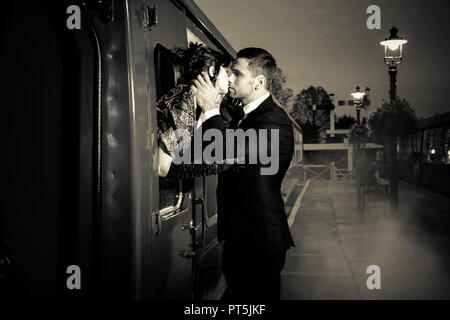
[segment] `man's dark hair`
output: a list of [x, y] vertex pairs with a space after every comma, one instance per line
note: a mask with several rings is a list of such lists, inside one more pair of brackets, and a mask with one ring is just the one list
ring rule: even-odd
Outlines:
[[276, 75], [278, 69], [274, 57], [267, 51], [260, 48], [250, 47], [240, 50], [237, 54], [237, 58], [245, 58], [249, 60], [249, 68], [254, 76], [261, 74], [266, 77], [266, 88], [270, 91], [273, 80]]
[[210, 78], [214, 84], [221, 66], [227, 67], [232, 63], [232, 58], [227, 54], [212, 49], [201, 44], [191, 42], [187, 49], [181, 48], [176, 48], [172, 51], [175, 53], [175, 61], [182, 69], [182, 74], [177, 83], [189, 84], [203, 71], [207, 71], [209, 67], [214, 66], [214, 76]]

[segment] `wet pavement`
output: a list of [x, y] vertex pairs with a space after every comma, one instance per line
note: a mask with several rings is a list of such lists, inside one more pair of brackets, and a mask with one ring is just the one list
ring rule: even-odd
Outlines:
[[[366, 195], [364, 221], [358, 213], [356, 207], [356, 190], [354, 181], [319, 181], [313, 180], [305, 192], [291, 229], [296, 246], [288, 251], [286, 264], [282, 274], [281, 298], [287, 300], [314, 299], [450, 299], [449, 262], [450, 235], [449, 237], [450, 199], [444, 198], [405, 183], [400, 183], [399, 192], [399, 214], [391, 214], [388, 195], [373, 189], [368, 191]], [[296, 183], [290, 182], [284, 184], [284, 190], [292, 190], [292, 195], [285, 191], [286, 207], [290, 208], [300, 186], [304, 186], [300, 180]], [[372, 271], [368, 273], [368, 266], [378, 266], [380, 271], [380, 289], [369, 289], [367, 285], [368, 278], [372, 276], [368, 284], [374, 284]], [[294, 179], [292, 174], [286, 178]]]

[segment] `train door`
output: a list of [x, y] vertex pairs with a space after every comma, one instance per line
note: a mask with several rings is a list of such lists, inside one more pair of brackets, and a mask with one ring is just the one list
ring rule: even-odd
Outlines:
[[[193, 283], [193, 233], [195, 226], [193, 221], [192, 204], [192, 183], [178, 179], [164, 178], [159, 178], [159, 211], [153, 216], [153, 236], [152, 240], [153, 246], [153, 277], [154, 296], [158, 299], [192, 299]], [[160, 0], [143, 0], [148, 20], [157, 19], [157, 25], [147, 29], [145, 35], [149, 85], [150, 108], [154, 108], [158, 99], [175, 85], [178, 73], [170, 52], [174, 47], [186, 47], [185, 19], [183, 11], [170, 1]]]

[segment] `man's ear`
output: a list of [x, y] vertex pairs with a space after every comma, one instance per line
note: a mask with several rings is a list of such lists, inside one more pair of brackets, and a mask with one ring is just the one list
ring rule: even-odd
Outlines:
[[266, 83], [267, 81], [266, 77], [262, 75], [258, 75], [255, 80], [255, 89], [265, 88]]

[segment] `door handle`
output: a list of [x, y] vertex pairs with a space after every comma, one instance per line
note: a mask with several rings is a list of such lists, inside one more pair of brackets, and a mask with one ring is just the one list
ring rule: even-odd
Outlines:
[[201, 226], [201, 224], [200, 224], [196, 226], [193, 225], [193, 221], [191, 220], [189, 223], [189, 224], [184, 225], [182, 228], [182, 230], [189, 230], [191, 233], [195, 231], [199, 231], [198, 230]]
[[[200, 226], [202, 227], [201, 232], [201, 240], [200, 242], [196, 242], [195, 245], [197, 248], [200, 247], [204, 246], [206, 237], [205, 234], [205, 222], [206, 224], [205, 215], [205, 203], [204, 198], [198, 198], [193, 200], [193, 204], [195, 205], [199, 205], [200, 204], [202, 208], [201, 218], [202, 220], [198, 226], [199, 228]], [[194, 230], [197, 231], [197, 230], [198, 229]]]
[[183, 202], [183, 199], [184, 195], [182, 189], [182, 181], [180, 178], [179, 183], [179, 192], [177, 198], [178, 199], [176, 204], [157, 211], [157, 212], [153, 213], [155, 220], [154, 225], [155, 223], [155, 229], [154, 235], [158, 235], [161, 233], [163, 220], [164, 221], [166, 221], [175, 217], [182, 213], [183, 211], [181, 207]]
[[185, 250], [181, 250], [179, 254], [180, 256], [184, 258], [189, 259], [195, 256], [195, 252], [193, 251]]

